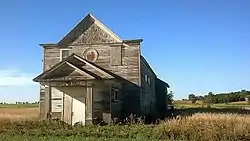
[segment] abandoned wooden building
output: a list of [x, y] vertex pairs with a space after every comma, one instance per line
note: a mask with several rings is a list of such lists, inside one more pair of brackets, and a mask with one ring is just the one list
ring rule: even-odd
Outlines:
[[140, 116], [150, 114], [159, 116], [163, 116], [167, 111], [167, 102], [166, 95], [169, 85], [165, 82], [159, 79], [149, 65], [144, 57], [142, 56], [140, 51], [142, 39], [126, 40], [121, 39], [94, 17], [90, 13], [81, 21], [65, 36], [57, 43], [40, 44], [43, 48], [43, 72], [32, 80], [41, 84], [40, 91], [40, 117], [47, 119], [59, 119], [69, 124], [73, 125], [78, 122], [85, 124], [93, 123], [94, 118], [110, 123], [113, 117], [123, 118], [132, 113]]

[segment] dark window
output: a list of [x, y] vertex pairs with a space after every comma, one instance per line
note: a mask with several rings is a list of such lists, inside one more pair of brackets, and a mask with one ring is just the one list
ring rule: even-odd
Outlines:
[[118, 96], [119, 90], [114, 88], [112, 88], [112, 93], [114, 101], [118, 101]]
[[67, 58], [70, 54], [70, 49], [61, 49], [60, 55], [60, 59], [63, 60]]

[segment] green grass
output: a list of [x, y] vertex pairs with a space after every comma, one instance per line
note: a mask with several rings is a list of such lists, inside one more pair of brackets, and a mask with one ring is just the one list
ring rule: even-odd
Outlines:
[[39, 104], [33, 104], [29, 103], [27, 104], [0, 104], [0, 108], [28, 108], [39, 107]]
[[[43, 137], [29, 136], [25, 136], [17, 135], [19, 136], [14, 135], [16, 136], [0, 136], [0, 140], [3, 141], [119, 141], [142, 141], [142, 139], [129, 139], [113, 138], [106, 138], [102, 137], [98, 138], [94, 137], [89, 137], [75, 136], [65, 137], [49, 136]], [[160, 141], [155, 139], [156, 140], [147, 140], [150, 141]], [[147, 141], [146, 139], [145, 141]]]

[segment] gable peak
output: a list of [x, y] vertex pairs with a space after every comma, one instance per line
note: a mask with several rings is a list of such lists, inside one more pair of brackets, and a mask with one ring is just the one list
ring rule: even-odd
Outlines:
[[122, 40], [108, 28], [103, 24], [96, 18], [90, 13], [88, 13], [74, 28], [70, 30], [68, 34], [61, 39], [58, 44], [65, 45], [70, 44], [75, 40], [92, 25], [94, 24], [95, 25], [101, 29], [105, 32], [116, 42], [122, 42]]

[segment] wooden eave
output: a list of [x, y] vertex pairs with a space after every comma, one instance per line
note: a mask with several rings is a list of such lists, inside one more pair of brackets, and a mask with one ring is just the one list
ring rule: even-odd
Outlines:
[[[33, 81], [38, 82], [53, 80], [62, 80], [62, 79], [66, 80], [66, 79], [69, 80], [82, 80], [84, 78], [85, 80], [96, 79], [103, 79], [99, 76], [95, 75], [93, 75], [93, 73], [86, 72], [80, 68], [77, 67], [67, 61], [62, 61], [64, 62], [60, 62], [56, 65], [47, 71], [46, 71], [35, 78], [34, 77]], [[49, 77], [54, 75], [52, 74], [55, 73], [56, 70], [60, 70], [60, 69], [65, 67], [70, 67], [74, 69], [76, 71], [82, 75], [83, 76], [65, 76], [65, 79], [63, 78], [59, 77], [61, 78], [54, 78], [52, 77], [53, 78]]]
[[[92, 44], [85, 43], [73, 44], [69, 45], [69, 47], [83, 45], [103, 45], [118, 46], [129, 46], [126, 44], [133, 43], [139, 43], [143, 41], [143, 39], [137, 39], [133, 40], [124, 40], [121, 42], [117, 42], [111, 43], [113, 42], [109, 43], [90, 43]], [[53, 47], [59, 47], [59, 44], [57, 43], [48, 43], [44, 44], [38, 44], [41, 46], [46, 48]]]
[[[74, 54], [72, 54], [64, 60], [56, 64], [51, 68], [50, 69], [45, 71], [41, 74], [39, 75], [35, 78], [32, 80], [36, 82], [45, 81], [45, 79], [49, 80], [50, 79], [45, 77], [48, 76], [56, 70], [66, 66], [68, 66], [76, 70], [83, 75], [91, 77], [93, 77], [93, 79], [115, 79], [113, 78], [119, 79], [126, 80], [122, 78], [121, 77], [116, 75], [105, 69], [93, 63], [88, 61], [81, 57], [73, 53]], [[104, 75], [105, 76], [101, 76], [95, 73], [80, 67], [70, 62], [75, 61], [72, 59], [78, 59], [76, 60], [80, 62], [78, 63], [84, 63], [82, 64], [87, 65]]]
[[135, 39], [131, 40], [123, 40], [124, 43], [140, 43], [144, 40], [142, 39]]
[[56, 43], [47, 43], [45, 44], [39, 44], [40, 46], [45, 47], [54, 47], [59, 45]]

